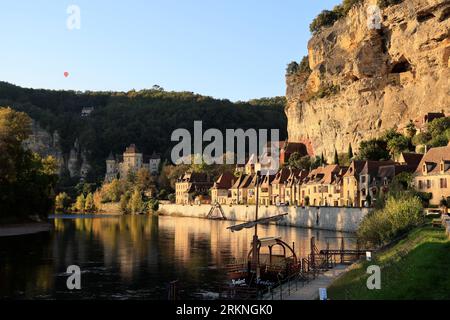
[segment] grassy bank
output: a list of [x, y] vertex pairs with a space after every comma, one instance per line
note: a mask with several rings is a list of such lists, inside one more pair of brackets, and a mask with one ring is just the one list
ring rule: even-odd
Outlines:
[[[385, 299], [389, 300], [440, 299], [450, 299], [450, 240], [446, 237], [444, 229], [439, 229], [426, 226], [414, 230], [404, 239], [390, 248], [378, 253], [371, 262], [362, 262], [358, 264], [350, 271], [335, 281], [329, 288], [329, 297], [333, 300], [368, 300]], [[367, 289], [366, 283], [369, 276], [366, 272], [369, 265], [378, 265], [381, 269], [381, 290], [371, 290]]]

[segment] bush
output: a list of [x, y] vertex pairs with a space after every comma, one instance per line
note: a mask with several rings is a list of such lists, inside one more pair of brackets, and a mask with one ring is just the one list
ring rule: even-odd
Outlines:
[[310, 25], [310, 30], [313, 34], [319, 31], [324, 27], [332, 26], [335, 22], [341, 18], [346, 16], [352, 7], [357, 4], [363, 2], [363, 0], [344, 0], [342, 4], [334, 7], [333, 10], [323, 10], [313, 21]]
[[172, 195], [171, 193], [168, 197], [168, 199], [171, 203], [175, 203], [176, 201], [176, 195], [172, 193]]
[[147, 211], [150, 213], [154, 213], [158, 211], [159, 209], [159, 201], [154, 199], [150, 199], [147, 203], [146, 205], [147, 207]]
[[286, 71], [287, 76], [288, 75], [292, 75], [297, 73], [299, 69], [299, 66], [297, 62], [293, 61], [292, 62], [288, 64]]
[[75, 212], [83, 213], [85, 209], [85, 198], [84, 194], [80, 194], [77, 198], [73, 208]]
[[70, 206], [71, 200], [70, 196], [66, 193], [64, 192], [58, 194], [55, 199], [55, 211], [58, 213], [63, 213], [67, 212]]
[[388, 242], [418, 226], [424, 222], [423, 207], [420, 199], [416, 196], [412, 196], [408, 194], [405, 194], [397, 198], [390, 196], [388, 199], [384, 208], [380, 210], [376, 210], [372, 212], [364, 218], [358, 230], [358, 237], [363, 243], [375, 245], [380, 245]]
[[92, 193], [89, 193], [86, 197], [85, 201], [85, 205], [84, 210], [86, 213], [94, 213], [95, 211], [94, 198]]
[[342, 17], [340, 13], [341, 12], [335, 11], [323, 10], [313, 21], [310, 25], [310, 30], [313, 34], [318, 32], [324, 27], [332, 26], [338, 19]]
[[389, 7], [389, 6], [398, 4], [403, 2], [403, 0], [378, 0], [378, 6], [383, 9], [384, 8]]
[[430, 134], [427, 132], [422, 132], [413, 137], [412, 141], [413, 145], [417, 146], [420, 145], [426, 145], [432, 138], [431, 134]]

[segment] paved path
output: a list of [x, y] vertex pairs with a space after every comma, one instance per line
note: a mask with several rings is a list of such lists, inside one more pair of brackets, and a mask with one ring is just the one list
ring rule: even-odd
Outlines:
[[[319, 288], [326, 288], [331, 285], [331, 283], [343, 274], [348, 270], [350, 266], [346, 265], [337, 265], [336, 267], [320, 275], [315, 279], [303, 285], [299, 282], [297, 285], [297, 291], [295, 288], [295, 284], [291, 284], [290, 293], [287, 284], [283, 285], [282, 296], [282, 300], [319, 300]], [[276, 288], [273, 293], [273, 300], [280, 300], [280, 288]], [[271, 300], [272, 296], [265, 296], [265, 300]]]
[[33, 234], [43, 232], [47, 232], [51, 230], [52, 229], [52, 225], [48, 223], [29, 223], [25, 224], [9, 225], [4, 226], [0, 226], [0, 237], [16, 236], [23, 235]]

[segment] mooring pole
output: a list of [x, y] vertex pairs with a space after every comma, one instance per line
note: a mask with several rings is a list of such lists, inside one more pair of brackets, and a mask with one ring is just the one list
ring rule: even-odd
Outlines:
[[[255, 223], [255, 227], [253, 239], [253, 249], [252, 262], [253, 268], [255, 268], [256, 275], [256, 279], [258, 279], [260, 275], [259, 273], [258, 254], [258, 247], [257, 249], [258, 243], [258, 223]], [[255, 217], [255, 221], [259, 220], [258, 219], [259, 201], [259, 176], [257, 171], [256, 174], [256, 204]]]

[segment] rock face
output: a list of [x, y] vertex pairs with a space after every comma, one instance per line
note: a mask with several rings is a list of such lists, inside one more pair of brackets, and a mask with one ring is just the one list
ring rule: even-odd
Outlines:
[[[379, 136], [383, 131], [394, 127], [401, 130], [410, 120], [415, 120], [429, 112], [450, 112], [449, 60], [450, 52], [450, 0], [406, 0], [400, 4], [388, 7], [377, 12], [372, 5], [373, 1], [366, 0], [362, 4], [354, 6], [346, 17], [313, 36], [308, 45], [310, 67], [313, 72], [287, 75], [287, 108], [289, 141], [302, 142], [312, 146], [316, 155], [323, 153], [327, 158], [332, 159], [335, 148], [340, 152], [346, 152], [350, 143], [356, 152], [361, 140]], [[373, 24], [374, 18], [380, 20], [382, 25]]]
[[80, 148], [78, 141], [75, 142], [69, 154], [64, 154], [61, 148], [59, 135], [56, 131], [52, 134], [42, 128], [34, 119], [32, 122], [32, 133], [26, 141], [24, 141], [24, 147], [38, 154], [42, 157], [53, 156], [56, 160], [59, 167], [59, 174], [61, 175], [67, 170], [71, 178], [76, 177], [85, 178], [91, 168], [87, 160], [86, 152]]
[[28, 139], [23, 143], [24, 147], [29, 150], [40, 155], [42, 157], [46, 157], [51, 156], [55, 158], [58, 163], [60, 174], [64, 165], [64, 159], [63, 154], [61, 150], [60, 143], [60, 139], [57, 131], [52, 134], [42, 128], [37, 122], [33, 120], [32, 123], [32, 132]]

